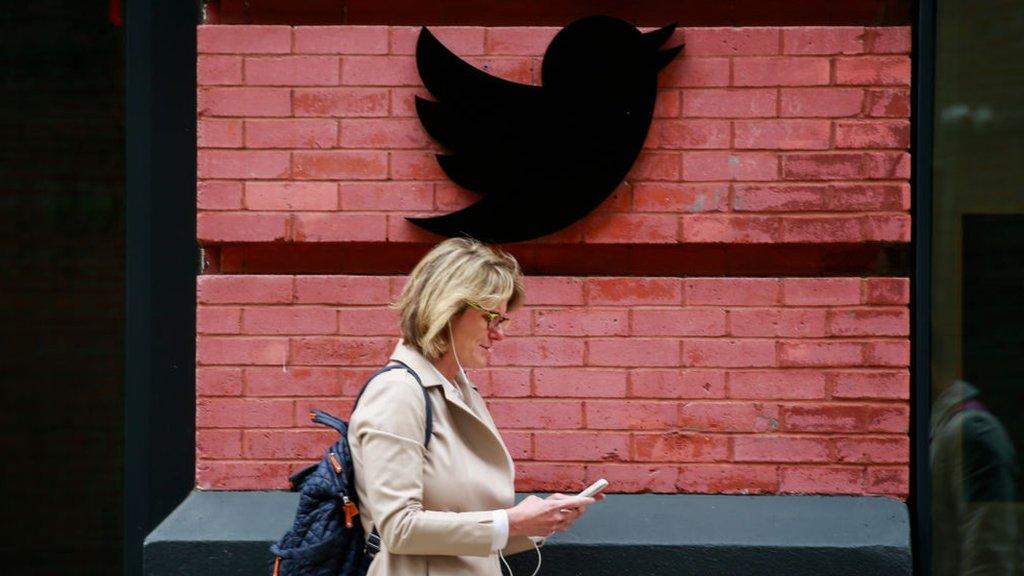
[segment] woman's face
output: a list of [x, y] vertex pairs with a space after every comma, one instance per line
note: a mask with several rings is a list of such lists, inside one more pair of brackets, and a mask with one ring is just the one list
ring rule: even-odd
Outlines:
[[[495, 342], [502, 340], [504, 336], [503, 329], [499, 327], [489, 329], [487, 316], [487, 312], [469, 306], [462, 313], [452, 318], [451, 325], [457, 356], [463, 367], [468, 369], [487, 367], [491, 348]], [[485, 306], [488, 310], [499, 313], [504, 316], [507, 311], [507, 302], [503, 302], [496, 306]]]

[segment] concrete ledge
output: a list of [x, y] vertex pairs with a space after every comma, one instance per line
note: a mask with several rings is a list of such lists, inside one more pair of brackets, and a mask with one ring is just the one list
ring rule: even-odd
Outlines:
[[[909, 519], [905, 505], [892, 499], [869, 497], [674, 495], [612, 495], [588, 511], [571, 532], [554, 536], [543, 549], [543, 575], [556, 576], [584, 573], [595, 576], [650, 575], [718, 575], [781, 574], [800, 576], [884, 574], [890, 576], [912, 574]], [[156, 576], [175, 574], [230, 576], [269, 574], [272, 561], [268, 548], [290, 525], [298, 495], [281, 492], [194, 492], [144, 541], [145, 575]], [[530, 551], [509, 559], [516, 574], [531, 574], [536, 564], [536, 555]]]

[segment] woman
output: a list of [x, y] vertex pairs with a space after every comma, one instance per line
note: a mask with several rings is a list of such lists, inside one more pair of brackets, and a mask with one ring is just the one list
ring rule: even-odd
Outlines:
[[405, 370], [386, 371], [368, 384], [351, 418], [348, 435], [355, 468], [361, 521], [368, 535], [375, 526], [382, 538], [381, 549], [370, 567], [369, 576], [458, 575], [501, 575], [499, 556], [534, 548], [534, 539], [568, 529], [595, 499], [556, 494], [544, 500], [532, 496], [514, 506], [514, 470], [512, 460], [481, 397], [462, 369], [485, 367], [492, 347], [503, 339], [507, 315], [522, 303], [524, 296], [519, 266], [512, 256], [467, 239], [457, 238], [441, 242], [415, 267], [399, 300], [402, 338], [391, 357], [413, 369], [428, 392], [433, 414], [433, 434], [425, 448], [426, 406], [421, 385]]

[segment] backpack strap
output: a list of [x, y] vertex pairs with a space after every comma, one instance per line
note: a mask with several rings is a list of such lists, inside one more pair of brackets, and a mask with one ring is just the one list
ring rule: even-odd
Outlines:
[[427, 388], [423, 386], [421, 379], [415, 371], [406, 364], [398, 360], [391, 360], [396, 364], [388, 364], [376, 371], [366, 382], [363, 386], [353, 405], [353, 411], [370, 383], [378, 376], [386, 372], [397, 369], [403, 369], [413, 376], [416, 381], [420, 386], [424, 398], [426, 410], [426, 427], [425, 432], [424, 447], [429, 447], [429, 443], [432, 436], [433, 428], [433, 422], [432, 405], [429, 398]]

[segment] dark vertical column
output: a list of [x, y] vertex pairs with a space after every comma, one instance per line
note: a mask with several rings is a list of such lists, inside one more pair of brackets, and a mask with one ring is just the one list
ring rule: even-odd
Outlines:
[[912, 53], [913, 64], [912, 89], [912, 152], [913, 228], [914, 266], [911, 281], [912, 322], [911, 359], [912, 386], [911, 395], [911, 492], [908, 501], [912, 516], [912, 548], [914, 552], [914, 573], [926, 576], [931, 573], [931, 483], [929, 461], [929, 427], [931, 399], [931, 301], [932, 213], [935, 73], [936, 0], [921, 0], [916, 6]]
[[141, 574], [143, 539], [189, 492], [194, 483], [194, 388], [195, 280], [198, 259], [195, 238], [195, 79], [197, 3], [129, 0], [126, 6], [127, 163], [125, 445], [125, 575]]

